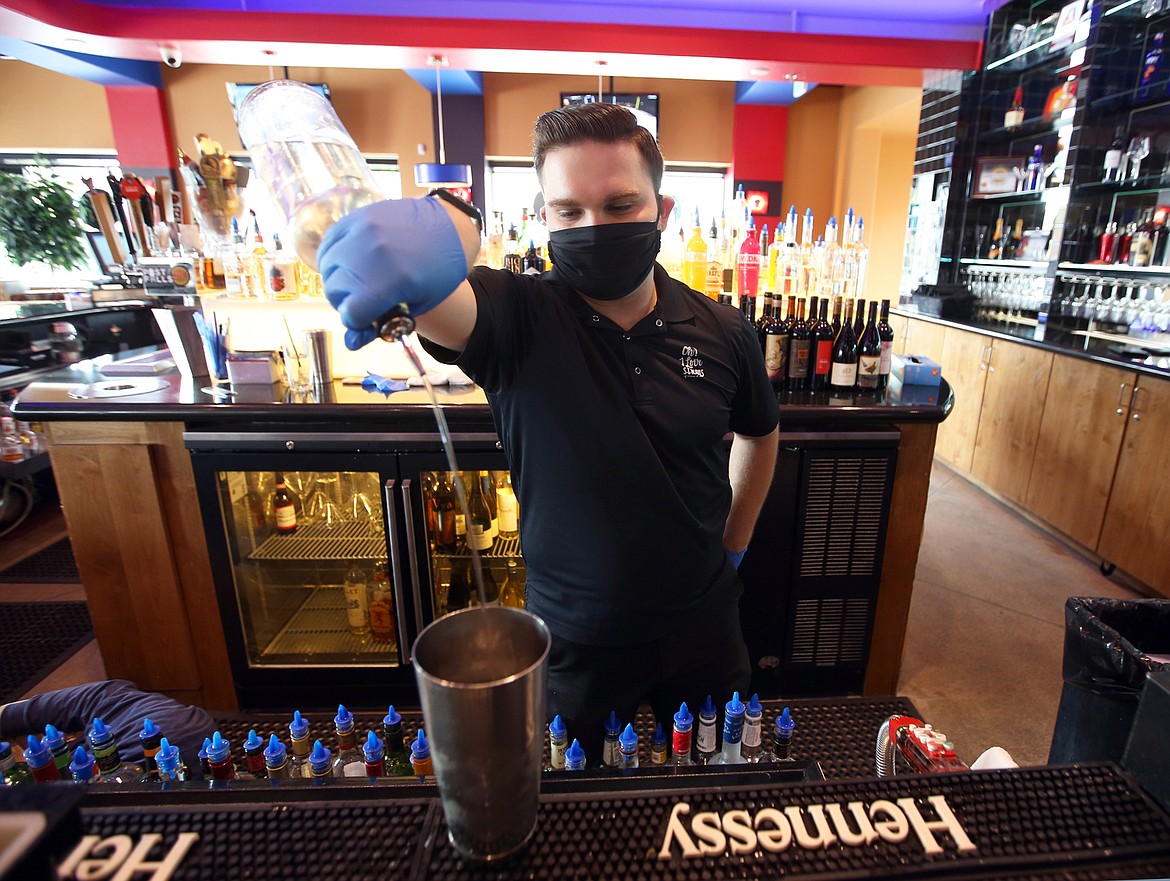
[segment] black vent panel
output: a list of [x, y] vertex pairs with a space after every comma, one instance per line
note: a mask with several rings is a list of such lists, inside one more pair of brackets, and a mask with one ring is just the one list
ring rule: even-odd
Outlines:
[[884, 540], [883, 519], [883, 502], [888, 492], [891, 479], [891, 459], [885, 456], [811, 456], [808, 463], [804, 526], [800, 539], [797, 577], [844, 576], [870, 576], [879, 574], [882, 544]]
[[869, 625], [873, 612], [873, 600], [867, 597], [848, 598], [812, 598], [796, 600], [787, 662], [791, 665], [807, 665], [823, 667], [862, 665], [865, 661], [869, 640]]

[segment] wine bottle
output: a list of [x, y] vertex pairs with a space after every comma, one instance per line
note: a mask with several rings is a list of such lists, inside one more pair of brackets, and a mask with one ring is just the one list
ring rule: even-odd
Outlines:
[[988, 259], [994, 260], [1000, 258], [1000, 245], [1003, 234], [1004, 224], [1003, 217], [998, 217], [996, 223], [987, 254]]
[[1102, 169], [1102, 182], [1118, 182], [1121, 178], [1121, 169], [1125, 148], [1124, 134], [1123, 129], [1118, 128], [1112, 141], [1104, 157]]
[[833, 302], [832, 321], [831, 325], [832, 331], [832, 336], [835, 342], [836, 337], [840, 330], [842, 323], [842, 318], [843, 302], [840, 295], [834, 297]]
[[1022, 86], [1017, 86], [1010, 107], [1005, 113], [1004, 120], [1004, 127], [1010, 129], [1019, 127], [1023, 123], [1025, 116], [1025, 109], [1023, 105], [1023, 90]]
[[857, 386], [862, 389], [874, 390], [878, 387], [881, 356], [881, 341], [877, 326], [877, 316], [878, 306], [877, 302], [870, 302], [867, 320], [857, 346], [858, 361], [857, 372]]
[[763, 330], [763, 346], [768, 379], [775, 389], [782, 386], [786, 375], [788, 348], [788, 326], [779, 316], [778, 298], [776, 296], [769, 321]]
[[469, 567], [470, 563], [467, 558], [458, 558], [452, 561], [449, 584], [446, 600], [446, 612], [452, 612], [469, 607], [471, 602], [471, 588]]
[[831, 390], [840, 393], [851, 393], [856, 383], [858, 370], [858, 349], [852, 321], [847, 317], [842, 323], [834, 344], [830, 381]]
[[470, 547], [480, 551], [489, 549], [492, 545], [493, 538], [492, 529], [492, 516], [490, 508], [484, 494], [481, 482], [477, 475], [471, 482], [471, 490], [468, 500], [468, 512], [471, 520], [467, 525], [467, 542]]
[[829, 303], [827, 296], [821, 300], [819, 317], [816, 322], [810, 329], [810, 357], [813, 361], [813, 366], [810, 372], [810, 389], [821, 390], [828, 387], [832, 362], [832, 356], [835, 337], [832, 326], [827, 319]]
[[438, 477], [438, 482], [434, 493], [437, 519], [437, 525], [434, 535], [436, 551], [447, 554], [455, 554], [458, 549], [456, 523], [459, 509], [455, 492], [450, 479], [452, 475], [448, 472], [442, 472]]
[[855, 339], [859, 341], [865, 326], [865, 312], [866, 300], [863, 298], [858, 298], [856, 302], [853, 325]]
[[510, 473], [505, 470], [496, 482], [497, 513], [499, 525], [498, 537], [503, 540], [518, 539], [518, 504], [512, 484]]
[[498, 504], [497, 499], [496, 484], [489, 471], [479, 471], [478, 478], [484, 498], [490, 512], [491, 536], [493, 543], [499, 534]]
[[799, 301], [796, 317], [790, 325], [789, 332], [788, 387], [790, 391], [804, 391], [808, 385], [810, 338], [808, 326], [805, 321], [805, 299]]
[[892, 351], [894, 339], [894, 332], [889, 320], [890, 301], [884, 298], [881, 303], [879, 320], [877, 326], [879, 337], [881, 341], [881, 350], [878, 386], [879, 390], [887, 388], [892, 362]]
[[282, 473], [277, 472], [273, 504], [276, 533], [290, 535], [297, 531], [297, 516], [295, 503], [287, 487]]

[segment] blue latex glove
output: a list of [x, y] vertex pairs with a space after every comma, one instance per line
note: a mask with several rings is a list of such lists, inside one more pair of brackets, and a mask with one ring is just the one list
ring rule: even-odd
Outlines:
[[383, 393], [387, 397], [393, 392], [405, 390], [409, 387], [407, 382], [391, 379], [375, 374], [368, 372], [366, 376], [361, 383], [361, 387], [367, 391]]
[[318, 251], [318, 268], [322, 276], [325, 294], [348, 330], [345, 336], [346, 347], [355, 351], [378, 337], [373, 322], [399, 303], [406, 302], [414, 318], [422, 315], [442, 302], [466, 277], [468, 266], [457, 230], [442, 203], [432, 197], [383, 201], [354, 210], [336, 223], [326, 234]]
[[737, 552], [724, 548], [725, 554], [727, 558], [731, 563], [737, 570], [746, 553], [746, 547], [744, 550]]

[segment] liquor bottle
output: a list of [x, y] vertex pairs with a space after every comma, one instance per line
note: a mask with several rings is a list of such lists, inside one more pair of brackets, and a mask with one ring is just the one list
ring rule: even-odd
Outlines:
[[723, 290], [723, 266], [718, 227], [713, 217], [707, 248], [707, 260], [704, 292], [707, 297], [718, 302]]
[[798, 304], [796, 317], [789, 326], [788, 387], [789, 391], [802, 391], [807, 389], [810, 363], [810, 347], [811, 335], [805, 319], [805, 301], [802, 297]]
[[607, 767], [617, 767], [619, 759], [619, 739], [621, 731], [621, 723], [613, 710], [604, 725], [604, 734], [602, 750], [602, 762]]
[[835, 338], [832, 325], [828, 321], [829, 298], [823, 298], [820, 303], [820, 314], [814, 325], [810, 329], [810, 358], [813, 364], [810, 374], [810, 389], [821, 390], [827, 387], [831, 371], [833, 346]]
[[357, 735], [353, 714], [343, 705], [339, 705], [337, 713], [333, 720], [338, 741], [338, 750], [332, 762], [331, 771], [333, 777], [357, 777], [366, 776], [364, 756], [357, 744]]
[[266, 777], [271, 781], [278, 781], [291, 778], [293, 774], [293, 765], [289, 758], [287, 748], [273, 733], [263, 753], [265, 764]]
[[518, 504], [512, 483], [510, 472], [504, 471], [496, 482], [496, 491], [497, 513], [499, 528], [499, 539], [504, 540], [511, 540], [519, 537], [518, 528]]
[[368, 585], [368, 598], [367, 605], [369, 620], [370, 634], [376, 643], [390, 643], [394, 641], [393, 599], [386, 569], [387, 562], [384, 558], [375, 561]]
[[777, 389], [783, 386], [786, 376], [789, 347], [788, 324], [780, 318], [778, 302], [775, 298], [772, 313], [763, 328], [763, 351], [768, 378], [773, 387]]
[[521, 609], [525, 608], [525, 579], [515, 559], [510, 557], [507, 562], [507, 569], [504, 583], [500, 591], [500, 600], [502, 605]]
[[887, 387], [892, 365], [892, 351], [894, 340], [894, 332], [889, 320], [890, 301], [884, 298], [881, 302], [879, 322], [877, 328], [881, 344], [881, 352], [879, 370], [879, 379], [878, 388], [883, 390]]
[[639, 738], [633, 727], [633, 723], [628, 723], [618, 738], [618, 759], [616, 767], [620, 770], [630, 770], [638, 768], [639, 764], [638, 753]]
[[69, 765], [71, 758], [71, 752], [66, 741], [64, 734], [51, 724], [46, 724], [42, 743], [49, 748], [54, 757], [54, 761], [61, 774], [61, 779], [67, 779]]
[[667, 763], [669, 756], [669, 742], [663, 729], [662, 723], [658, 722], [651, 739], [650, 762], [651, 766], [661, 766]]
[[386, 776], [385, 750], [383, 741], [378, 737], [374, 731], [370, 730], [361, 748], [365, 775], [372, 780]]
[[548, 727], [549, 737], [549, 747], [550, 763], [547, 770], [556, 771], [565, 769], [565, 752], [568, 745], [567, 730], [560, 715], [556, 714]]
[[857, 346], [858, 355], [857, 386], [862, 389], [872, 390], [878, 388], [881, 354], [881, 341], [877, 326], [877, 318], [878, 302], [870, 302], [869, 314]]
[[19, 462], [25, 459], [25, 449], [17, 432], [14, 418], [10, 416], [2, 416], [0, 420], [0, 461]]
[[411, 745], [411, 763], [413, 772], [420, 780], [434, 774], [429, 744], [426, 738], [424, 729], [420, 728], [415, 740]]
[[577, 739], [574, 739], [565, 754], [565, 771], [581, 771], [585, 769], [586, 763], [586, 758], [584, 750], [580, 745]]
[[252, 219], [252, 247], [241, 262], [241, 280], [244, 296], [249, 298], [264, 299], [268, 293], [264, 280], [264, 265], [268, 252], [258, 225], [258, 221], [254, 209], [251, 213]]
[[343, 584], [343, 591], [348, 625], [351, 633], [363, 643], [371, 637], [370, 617], [368, 605], [369, 599], [368, 595], [369, 587], [366, 572], [355, 559], [345, 574]]
[[856, 338], [851, 320], [845, 319], [834, 343], [832, 364], [830, 376], [830, 390], [841, 393], [850, 393], [857, 382], [858, 355]]
[[683, 259], [682, 279], [683, 283], [693, 290], [703, 293], [706, 289], [708, 265], [707, 244], [703, 236], [698, 208], [695, 209], [695, 218], [691, 237], [686, 246]]
[[290, 767], [289, 776], [295, 778], [306, 778], [312, 775], [308, 764], [308, 759], [310, 752], [309, 738], [310, 732], [310, 726], [308, 720], [304, 719], [300, 711], [296, 710], [289, 726], [291, 756], [289, 757]]
[[[84, 746], [77, 746], [75, 750], [71, 761], [68, 767], [72, 780], [79, 783], [88, 783], [92, 782], [96, 763], [93, 755], [86, 750]], [[11, 752], [7, 744], [0, 744], [0, 772], [5, 774], [4, 780], [5, 784], [9, 783], [4, 757], [6, 749], [9, 760], [11, 760]]]
[[155, 762], [155, 756], [160, 747], [163, 733], [149, 718], [144, 718], [143, 728], [139, 735], [140, 742], [144, 757], [143, 767], [144, 774], [140, 782], [152, 782], [158, 780], [157, 768]]
[[1150, 50], [1146, 53], [1136, 96], [1140, 99], [1150, 98], [1152, 91], [1151, 86], [1159, 78], [1162, 59], [1162, 52], [1163, 32], [1156, 32], [1154, 36]]
[[207, 749], [207, 757], [210, 769], [210, 773], [213, 784], [234, 780], [238, 777], [230, 750], [230, 741], [223, 738], [217, 729], [212, 735], [210, 744]]
[[264, 535], [268, 527], [268, 518], [263, 496], [259, 486], [259, 476], [254, 472], [245, 472], [246, 498], [249, 519], [253, 527], [259, 535]]
[[1116, 221], [1109, 221], [1099, 239], [1098, 252], [1098, 261], [1104, 263], [1112, 263], [1116, 261], [1117, 245], [1117, 235], [1118, 227]]
[[282, 472], [276, 472], [276, 483], [273, 502], [276, 533], [290, 535], [297, 531], [297, 515], [295, 503], [286, 485]]
[[264, 752], [265, 744], [254, 729], [250, 729], [248, 735], [242, 745], [244, 756], [247, 777], [253, 779], [267, 779], [267, 767]]
[[762, 748], [762, 721], [763, 713], [758, 694], [753, 694], [745, 710], [741, 748], [741, 759], [747, 763], [757, 763], [760, 759]]
[[736, 263], [736, 278], [740, 309], [750, 322], [754, 322], [760, 270], [760, 249], [758, 233], [754, 225], [754, 220], [750, 220], [747, 228], [746, 235], [738, 251]]
[[397, 777], [413, 776], [413, 769], [411, 764], [409, 751], [405, 743], [401, 716], [391, 704], [387, 714], [383, 719], [383, 736], [386, 752], [386, 776]]
[[545, 262], [538, 252], [532, 240], [530, 240], [529, 246], [522, 258], [521, 264], [522, 274], [531, 275], [541, 275], [545, 270]]
[[1152, 220], [1152, 209], [1147, 209], [1143, 215], [1142, 220], [1133, 234], [1130, 245], [1129, 262], [1131, 266], [1148, 266], [1152, 263], [1154, 226]]
[[471, 521], [467, 524], [467, 542], [470, 547], [480, 551], [489, 550], [492, 545], [492, 517], [491, 510], [485, 497], [481, 483], [478, 479], [473, 479], [468, 501], [468, 513]]
[[[54, 761], [53, 753], [48, 746], [34, 735], [30, 734], [27, 739], [27, 744], [24, 750], [24, 758], [31, 781], [38, 783], [50, 783], [61, 779], [60, 771]], [[5, 777], [5, 783], [9, 782]]]
[[1011, 260], [1014, 256], [1012, 233], [1012, 228], [1010, 224], [1005, 223], [1000, 237], [998, 249], [998, 257], [1002, 260]]
[[1000, 244], [1003, 236], [1004, 224], [1003, 217], [997, 218], [995, 227], [990, 241], [990, 245], [986, 257], [992, 260], [999, 259], [1000, 255]]
[[450, 613], [467, 608], [471, 605], [471, 589], [470, 560], [466, 558], [458, 558], [452, 561], [449, 585], [446, 600], [446, 612]]
[[700, 765], [711, 764], [716, 754], [716, 730], [717, 710], [711, 699], [711, 695], [707, 695], [706, 699], [699, 712], [699, 722], [694, 759], [694, 763]]
[[713, 759], [712, 764], [738, 764], [743, 762], [741, 753], [744, 722], [746, 707], [739, 698], [739, 693], [734, 691], [732, 699], [725, 704], [723, 736], [723, 742], [721, 752]]
[[1043, 158], [1043, 148], [1041, 144], [1036, 144], [1026, 164], [1023, 186], [1023, 191], [1034, 191], [1042, 188], [1044, 163]]
[[278, 234], [273, 234], [274, 250], [265, 256], [263, 263], [265, 284], [268, 295], [275, 301], [289, 301], [299, 299], [299, 293], [296, 268], [296, 256], [291, 252], [284, 251]]
[[684, 701], [674, 715], [672, 721], [672, 763], [676, 766], [687, 766], [692, 765], [693, 717]]
[[1025, 116], [1025, 108], [1023, 105], [1023, 90], [1022, 86], [1017, 86], [1009, 109], [1005, 112], [1004, 121], [1004, 127], [1010, 129], [1019, 127], [1023, 123]]
[[760, 260], [761, 272], [766, 266], [771, 245], [769, 235], [769, 226], [765, 224], [759, 236], [760, 256]]
[[437, 528], [434, 535], [436, 551], [445, 554], [453, 554], [457, 552], [456, 514], [459, 507], [449, 471], [438, 474], [436, 491], [434, 495], [437, 519]]
[[1015, 220], [1012, 230], [1011, 237], [1010, 254], [1005, 254], [1005, 259], [1024, 259], [1023, 232], [1023, 218], [1019, 217]]
[[113, 733], [100, 718], [95, 718], [87, 735], [88, 741], [98, 766], [98, 782], [115, 784], [137, 782], [141, 780], [144, 774], [142, 767], [134, 763], [122, 761]]
[[479, 471], [478, 477], [483, 495], [490, 513], [490, 532], [493, 543], [499, 534], [498, 507], [496, 484], [489, 471]]
[[322, 744], [321, 740], [316, 740], [308, 757], [309, 775], [315, 785], [320, 786], [324, 785], [332, 777], [332, 752]]
[[1116, 131], [1114, 138], [1105, 154], [1102, 169], [1102, 182], [1119, 182], [1122, 178], [1122, 162], [1125, 151], [1124, 129], [1119, 127]]
[[1167, 244], [1168, 238], [1167, 234], [1166, 221], [1170, 209], [1165, 206], [1159, 206], [1154, 212], [1152, 219], [1153, 226], [1152, 241], [1151, 265], [1164, 266], [1167, 260]]
[[180, 752], [177, 746], [171, 744], [167, 738], [163, 737], [160, 741], [159, 751], [155, 754], [155, 760], [158, 777], [164, 788], [171, 782], [180, 782], [187, 780], [187, 772], [182, 760]]
[[774, 723], [772, 757], [773, 761], [779, 762], [792, 761], [790, 750], [795, 725], [790, 713], [790, 709], [785, 706], [781, 714], [777, 716]]

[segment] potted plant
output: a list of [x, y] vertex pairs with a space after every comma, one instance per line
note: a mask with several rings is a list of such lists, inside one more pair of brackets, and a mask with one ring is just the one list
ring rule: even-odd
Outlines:
[[65, 187], [49, 172], [41, 168], [31, 168], [25, 173], [0, 171], [0, 239], [11, 261], [18, 266], [39, 261], [51, 267], [70, 269], [85, 267], [86, 252], [83, 243], [79, 208]]

